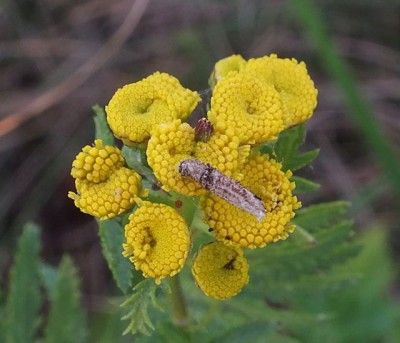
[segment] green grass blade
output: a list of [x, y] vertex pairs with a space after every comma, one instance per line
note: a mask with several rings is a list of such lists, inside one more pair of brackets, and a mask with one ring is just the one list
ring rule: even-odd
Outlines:
[[346, 62], [340, 55], [329, 35], [324, 20], [324, 16], [313, 2], [308, 0], [291, 0], [295, 14], [303, 25], [315, 45], [322, 63], [322, 65], [342, 92], [350, 114], [353, 120], [358, 126], [363, 136], [366, 143], [375, 156], [376, 160], [381, 164], [396, 193], [400, 198], [400, 163], [391, 144], [385, 136], [372, 110], [370, 105], [358, 87], [356, 79], [351, 69]]
[[34, 224], [31, 223], [26, 225], [19, 241], [16, 255], [14, 265], [11, 271], [10, 282], [10, 289], [8, 297], [7, 308], [6, 343], [27, 343], [34, 342], [34, 336], [39, 320], [39, 311], [41, 304], [41, 300], [39, 288], [39, 266], [40, 238], [39, 228]]

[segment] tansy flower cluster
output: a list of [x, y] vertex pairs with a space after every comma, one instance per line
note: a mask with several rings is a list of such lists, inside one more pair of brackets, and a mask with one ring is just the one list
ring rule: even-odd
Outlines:
[[109, 219], [121, 214], [132, 208], [140, 191], [141, 176], [134, 170], [124, 167], [124, 162], [121, 150], [112, 146], [104, 146], [102, 141], [98, 139], [94, 141], [94, 146], [85, 146], [72, 163], [71, 175], [75, 178], [75, 185], [78, 193], [69, 192], [68, 196], [73, 199], [76, 206], [83, 212], [102, 219]]
[[[255, 146], [274, 140], [283, 130], [303, 122], [311, 117], [317, 103], [317, 92], [304, 64], [293, 59], [283, 59], [273, 55], [246, 60], [237, 54], [217, 62], [210, 78], [212, 96], [209, 104], [202, 101], [199, 94], [183, 87], [177, 79], [167, 74], [158, 72], [138, 82], [124, 86], [116, 92], [105, 109], [109, 126], [114, 135], [130, 148], [145, 149], [144, 168], [150, 169], [162, 190], [157, 203], [145, 199], [147, 192], [141, 188], [142, 177], [151, 181], [146, 173], [141, 174], [127, 167], [120, 148], [105, 146], [101, 140], [96, 140], [93, 146], [84, 147], [72, 164], [71, 176], [75, 179], [76, 193], [70, 192], [69, 196], [80, 210], [102, 220], [125, 214], [128, 219], [125, 228], [124, 254], [146, 278], [152, 278], [159, 284], [164, 278], [176, 275], [186, 264], [192, 244], [192, 231], [198, 229], [184, 219], [179, 206], [171, 206], [169, 199], [179, 193], [183, 202], [195, 196], [199, 197], [199, 210], [214, 239], [194, 253], [192, 273], [197, 285], [206, 295], [220, 300], [227, 299], [239, 293], [249, 280], [249, 265], [245, 256], [245, 249], [262, 248], [273, 242], [286, 239], [295, 228], [291, 221], [301, 204], [293, 194], [295, 183], [290, 180], [293, 173], [282, 170], [282, 165], [266, 154], [260, 154]], [[199, 104], [207, 110], [207, 118], [200, 119], [194, 128], [185, 122]]]

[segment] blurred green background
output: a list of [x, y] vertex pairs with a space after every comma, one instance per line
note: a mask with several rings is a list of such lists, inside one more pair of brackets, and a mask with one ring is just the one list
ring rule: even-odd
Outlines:
[[[363, 299], [377, 299], [371, 306], [362, 307], [357, 313], [360, 331], [380, 321], [375, 312], [383, 306], [382, 313], [393, 310], [385, 305], [399, 298], [400, 227], [399, 223], [400, 183], [399, 150], [400, 134], [400, 1], [358, 0], [293, 1], [231, 0], [149, 1], [5, 0], [0, 3], [0, 258], [1, 288], [7, 289], [9, 270], [12, 263], [16, 241], [26, 220], [33, 220], [42, 226], [43, 259], [50, 263], [58, 263], [63, 253], [71, 254], [81, 276], [84, 306], [91, 312], [101, 308], [113, 284], [99, 246], [96, 224], [91, 217], [80, 214], [66, 194], [75, 187], [69, 173], [72, 160], [83, 146], [93, 141], [94, 133], [91, 107], [95, 104], [106, 105], [117, 88], [140, 79], [157, 70], [173, 74], [187, 87], [197, 90], [206, 89], [208, 77], [216, 61], [234, 53], [242, 54], [246, 59], [272, 53], [305, 61], [319, 92], [319, 103], [313, 118], [307, 124], [308, 132], [306, 148], [321, 148], [320, 156], [302, 175], [322, 184], [320, 191], [301, 199], [304, 205], [331, 200], [344, 199], [352, 202], [352, 214], [358, 234], [373, 242], [365, 250], [361, 269], [371, 266], [371, 293], [366, 292]], [[340, 305], [343, 312], [355, 296], [361, 293], [352, 289]], [[350, 324], [345, 314], [341, 323], [336, 323], [338, 332]], [[378, 337], [370, 342], [384, 342]]]

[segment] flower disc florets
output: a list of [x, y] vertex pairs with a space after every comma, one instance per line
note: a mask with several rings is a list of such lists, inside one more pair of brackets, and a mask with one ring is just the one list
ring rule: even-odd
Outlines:
[[206, 295], [220, 300], [224, 300], [232, 297], [239, 293], [248, 282], [249, 278], [248, 273], [248, 264], [241, 248], [228, 246], [219, 242], [215, 242], [204, 246], [199, 251], [193, 263], [192, 272], [197, 284]]
[[178, 120], [169, 123], [160, 125], [154, 129], [153, 134], [148, 143], [147, 152], [148, 163], [152, 168], [155, 175], [162, 184], [162, 188], [167, 191], [173, 190], [182, 194], [189, 195], [196, 195], [204, 193], [200, 185], [194, 181], [183, 177], [179, 173], [178, 168], [178, 164], [182, 161], [190, 157], [193, 152], [196, 143], [194, 130], [188, 123], [182, 123]]
[[213, 124], [216, 131], [223, 133], [229, 128], [233, 129], [235, 134], [240, 140], [242, 144], [251, 144], [264, 142], [275, 138], [277, 134], [284, 129], [282, 106], [280, 95], [272, 85], [244, 73], [231, 73], [229, 77], [218, 82], [214, 89], [211, 101], [211, 108], [208, 114], [208, 118]]
[[259, 78], [268, 84], [273, 85], [280, 95], [282, 104], [285, 127], [289, 127], [303, 122], [311, 117], [317, 104], [317, 91], [308, 73], [304, 62], [298, 62], [294, 59], [283, 58], [279, 58], [274, 54], [260, 58], [250, 59], [241, 71], [245, 74], [252, 74], [254, 77]]
[[191, 113], [196, 106], [200, 98], [198, 94], [183, 87], [176, 78], [167, 74], [157, 72], [147, 78], [135, 83], [127, 85], [117, 91], [112, 98], [106, 108], [107, 116], [107, 120], [113, 133], [119, 138], [123, 140], [125, 144], [130, 145], [147, 141], [150, 138], [152, 130], [161, 123], [168, 122], [180, 118], [184, 119]]
[[190, 236], [188, 228], [184, 220], [173, 208], [163, 204], [158, 204], [147, 202], [142, 202], [139, 207], [129, 218], [129, 222], [125, 227], [125, 234], [126, 242], [124, 245], [124, 255], [129, 256], [136, 269], [142, 271], [144, 277], [154, 278], [158, 284], [163, 278], [177, 274], [181, 269], [185, 263], [190, 247]]
[[85, 146], [72, 163], [71, 176], [76, 179], [85, 179], [90, 182], [97, 183], [104, 181], [117, 169], [124, 165], [124, 160], [121, 152], [118, 148], [111, 146], [104, 146], [102, 140], [98, 139], [94, 141], [94, 146]]
[[227, 244], [237, 245], [251, 248], [262, 247], [271, 242], [287, 238], [289, 233], [293, 231], [293, 226], [289, 225], [290, 220], [295, 216], [294, 210], [301, 206], [296, 197], [291, 194], [296, 185], [289, 180], [292, 174], [290, 171], [284, 172], [281, 169], [281, 164], [269, 158], [268, 155], [260, 155], [257, 153], [252, 153], [242, 169], [240, 171], [243, 176], [241, 183], [262, 200], [266, 209], [266, 218], [259, 222], [253, 215], [242, 210], [232, 205], [215, 195], [210, 194], [203, 200], [202, 204], [206, 215], [206, 219], [215, 234], [217, 239]]
[[112, 218], [125, 212], [133, 206], [136, 198], [140, 192], [141, 178], [139, 174], [134, 171], [123, 166], [124, 162], [121, 150], [115, 147], [109, 146], [104, 146], [101, 140], [96, 140], [94, 146], [85, 146], [77, 156], [73, 163], [71, 174], [75, 179], [75, 185], [78, 193], [69, 192], [68, 196], [73, 199], [75, 204], [81, 211], [102, 219], [107, 219]]
[[180, 174], [178, 168], [180, 162], [187, 159], [198, 159], [213, 166], [215, 168], [229, 176], [233, 174], [240, 165], [242, 165], [250, 150], [248, 145], [240, 146], [240, 140], [235, 135], [233, 130], [227, 130], [225, 134], [215, 133], [211, 136], [207, 142], [200, 141], [196, 142], [195, 135], [195, 130], [186, 123], [182, 123], [178, 120], [167, 124], [163, 124], [154, 129], [153, 134], [148, 143], [147, 151], [148, 163], [152, 168], [156, 177], [163, 185], [163, 189], [168, 191], [173, 190], [179, 193], [190, 196], [203, 194], [206, 192], [200, 184]]
[[242, 56], [238, 55], [232, 55], [228, 57], [220, 60], [215, 64], [214, 69], [212, 74], [213, 82], [214, 83], [216, 83], [229, 75], [229, 73], [234, 72], [240, 72], [244, 67], [246, 63]]

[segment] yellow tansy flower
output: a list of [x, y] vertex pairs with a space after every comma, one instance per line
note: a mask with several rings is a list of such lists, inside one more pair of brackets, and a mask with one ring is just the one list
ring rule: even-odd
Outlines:
[[263, 201], [266, 211], [266, 216], [262, 221], [258, 221], [253, 215], [242, 210], [232, 205], [215, 195], [210, 194], [201, 202], [206, 215], [206, 219], [215, 234], [217, 239], [225, 243], [250, 248], [262, 247], [271, 242], [287, 238], [289, 233], [293, 231], [293, 227], [289, 223], [295, 214], [294, 210], [299, 208], [302, 204], [291, 194], [296, 185], [289, 180], [292, 175], [291, 171], [283, 172], [281, 169], [281, 164], [269, 158], [268, 155], [261, 155], [257, 153], [252, 153], [242, 169], [240, 171], [243, 176], [241, 183]]
[[136, 269], [142, 271], [144, 277], [149, 278], [154, 278], [158, 285], [163, 278], [177, 274], [184, 266], [190, 247], [190, 235], [187, 225], [184, 220], [173, 208], [163, 204], [157, 204], [144, 201], [139, 204], [140, 206], [129, 218], [129, 222], [125, 227], [125, 234], [126, 242], [124, 245], [124, 256], [129, 256]]
[[213, 72], [211, 76], [211, 84], [215, 85], [216, 83], [226, 77], [229, 73], [233, 71], [236, 72], [240, 72], [244, 67], [246, 63], [245, 59], [240, 55], [232, 55], [228, 57], [220, 60], [215, 64]]
[[227, 129], [225, 133], [215, 132], [206, 143], [200, 141], [196, 144], [193, 158], [201, 160], [203, 162], [208, 163], [222, 173], [228, 176], [232, 176], [240, 166], [242, 166], [250, 152], [250, 145], [240, 145], [240, 141], [233, 129]]
[[124, 162], [121, 150], [115, 147], [109, 146], [104, 146], [101, 140], [96, 140], [94, 146], [85, 146], [77, 156], [73, 163], [71, 174], [75, 179], [75, 185], [78, 193], [70, 192], [67, 195], [74, 200], [75, 205], [83, 212], [102, 219], [107, 219], [112, 218], [125, 212], [133, 206], [136, 198], [140, 192], [141, 176], [133, 170], [123, 167]]
[[261, 79], [267, 83], [274, 86], [281, 96], [285, 127], [289, 127], [303, 122], [311, 117], [317, 104], [317, 91], [308, 73], [304, 62], [298, 62], [294, 59], [283, 58], [279, 58], [274, 54], [260, 58], [250, 59], [240, 72], [247, 74], [252, 74], [256, 77]]
[[156, 72], [152, 75], [138, 82], [124, 86], [116, 92], [105, 109], [107, 114], [107, 121], [116, 137], [120, 138], [127, 145], [144, 142], [148, 140], [154, 127], [164, 122], [168, 122], [180, 118], [185, 119], [194, 109], [200, 99], [198, 94], [183, 87], [176, 78], [165, 73]]
[[193, 264], [192, 271], [194, 277], [197, 284], [204, 293], [208, 296], [221, 300], [229, 299], [239, 293], [249, 280], [248, 271], [249, 266], [241, 248], [228, 246], [220, 242], [215, 242], [206, 245], [201, 248], [196, 257]]
[[102, 140], [96, 139], [93, 146], [86, 145], [76, 157], [72, 164], [71, 176], [76, 179], [85, 179], [94, 183], [98, 183], [105, 180], [117, 169], [124, 165], [124, 160], [121, 152], [118, 148], [111, 146], [104, 146]]
[[148, 163], [152, 168], [156, 177], [163, 185], [163, 189], [168, 191], [173, 190], [177, 192], [188, 196], [205, 194], [205, 191], [200, 184], [187, 177], [182, 176], [179, 172], [178, 167], [180, 162], [187, 159], [198, 159], [213, 166], [215, 168], [229, 176], [233, 174], [244, 162], [249, 153], [250, 148], [248, 145], [240, 146], [240, 141], [235, 135], [233, 130], [227, 130], [226, 134], [222, 134], [218, 132], [214, 133], [207, 142], [195, 141], [195, 130], [186, 123], [181, 123], [178, 119], [176, 121], [158, 126], [153, 132], [152, 136], [148, 143], [147, 152]]
[[160, 125], [154, 129], [152, 136], [148, 143], [147, 151], [147, 160], [154, 173], [157, 178], [163, 185], [163, 189], [167, 191], [173, 190], [185, 195], [196, 195], [204, 193], [201, 186], [196, 182], [179, 174], [178, 167], [179, 163], [184, 160], [190, 158], [194, 150], [195, 142], [195, 138], [194, 129], [189, 124], [180, 122], [180, 119], [170, 123]]
[[208, 114], [208, 118], [213, 124], [216, 131], [223, 133], [229, 128], [233, 129], [235, 134], [243, 144], [251, 144], [264, 142], [275, 138], [277, 134], [284, 129], [282, 106], [279, 94], [274, 87], [249, 74], [232, 72], [230, 77], [220, 80], [215, 87], [211, 100], [211, 108]]

